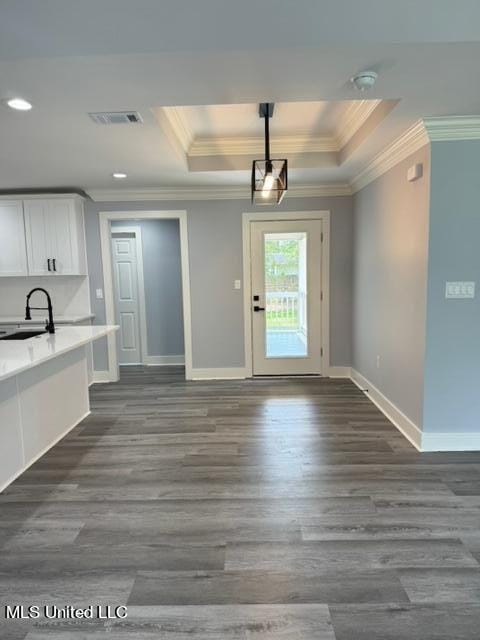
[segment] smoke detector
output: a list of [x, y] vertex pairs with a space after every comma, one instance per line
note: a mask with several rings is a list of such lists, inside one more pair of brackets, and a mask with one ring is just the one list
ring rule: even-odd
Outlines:
[[363, 71], [357, 74], [350, 79], [352, 83], [356, 89], [362, 92], [369, 90], [373, 87], [379, 75], [376, 72], [367, 70], [368, 71]]

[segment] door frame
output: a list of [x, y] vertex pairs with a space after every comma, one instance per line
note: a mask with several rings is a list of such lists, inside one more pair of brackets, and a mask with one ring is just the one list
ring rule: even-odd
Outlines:
[[322, 263], [321, 267], [323, 296], [321, 310], [321, 346], [322, 350], [321, 363], [321, 376], [328, 376], [330, 364], [330, 331], [329, 327], [330, 323], [329, 300], [330, 277], [329, 273], [330, 259], [330, 210], [310, 211], [286, 212], [273, 211], [268, 213], [258, 212], [245, 212], [242, 216], [243, 253], [244, 309], [244, 333], [245, 373], [246, 377], [253, 377], [252, 328], [251, 308], [252, 304], [251, 279], [251, 256], [250, 227], [252, 222], [261, 221], [281, 221], [320, 220], [322, 224], [323, 239], [322, 244]]
[[[192, 347], [190, 281], [187, 222], [187, 210], [140, 210], [124, 211], [99, 211], [99, 219], [105, 300], [106, 324], [115, 326], [115, 314], [111, 248], [111, 220], [128, 220], [133, 222], [150, 219], [174, 219], [179, 220], [181, 263], [183, 313], [185, 362], [185, 373], [187, 381], [192, 379]], [[117, 354], [115, 332], [107, 335], [108, 361], [108, 381], [119, 381], [119, 368]]]
[[140, 225], [132, 225], [115, 228], [110, 225], [111, 235], [111, 239], [115, 234], [124, 233], [135, 234], [136, 254], [137, 280], [138, 298], [139, 320], [140, 342], [140, 352], [142, 364], [146, 365], [148, 356], [148, 341], [146, 317], [145, 289], [144, 278], [142, 233]]

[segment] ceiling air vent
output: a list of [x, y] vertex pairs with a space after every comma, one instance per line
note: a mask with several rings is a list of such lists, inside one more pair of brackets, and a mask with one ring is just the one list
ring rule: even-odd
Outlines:
[[97, 112], [88, 114], [95, 123], [104, 125], [117, 124], [129, 124], [142, 123], [143, 121], [141, 115], [135, 111], [120, 111], [118, 112]]

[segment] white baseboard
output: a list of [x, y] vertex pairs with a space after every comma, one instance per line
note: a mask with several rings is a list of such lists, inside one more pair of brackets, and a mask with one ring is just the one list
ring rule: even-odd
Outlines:
[[351, 378], [356, 385], [363, 390], [368, 389], [368, 395], [372, 401], [409, 441], [421, 452], [460, 451], [480, 451], [480, 432], [423, 432], [397, 407], [387, 398], [367, 379], [355, 370], [353, 368]]
[[454, 432], [422, 432], [422, 451], [427, 452], [454, 451], [480, 451], [480, 433], [476, 432], [462, 432], [458, 433]]
[[426, 450], [422, 446], [422, 431], [394, 404], [385, 396], [367, 379], [354, 369], [352, 367], [351, 376], [352, 381], [361, 389], [367, 392], [369, 397], [372, 401], [380, 410], [414, 446], [417, 450], [422, 451]]
[[149, 366], [156, 366], [179, 365], [185, 365], [185, 359], [184, 355], [147, 355], [144, 359], [144, 365]]
[[238, 379], [246, 379], [246, 368], [242, 367], [240, 368], [192, 368], [191, 375], [191, 380], [215, 380]]
[[[350, 378], [361, 390], [367, 390], [368, 396], [371, 400], [394, 425], [412, 444], [418, 450], [424, 452], [447, 451], [480, 451], [480, 433], [457, 432], [423, 432], [393, 403], [385, 396], [367, 379], [354, 369], [350, 367], [331, 366], [329, 370], [329, 378]], [[193, 368], [187, 379], [192, 380], [217, 380], [244, 379], [248, 377], [246, 368]], [[92, 383], [103, 383], [114, 382], [110, 376], [110, 371], [94, 371]], [[184, 364], [179, 362], [152, 362], [148, 365], [161, 364]], [[149, 356], [149, 358], [180, 358], [180, 356]], [[7, 482], [6, 486], [16, 478], [12, 478]], [[72, 427], [70, 427], [59, 439], [63, 437]]]
[[352, 369], [348, 366], [329, 366], [328, 377], [335, 378], [351, 378]]
[[108, 370], [100, 371], [94, 370], [93, 373], [93, 378], [90, 384], [105, 383], [113, 382], [116, 381], [112, 379], [109, 371]]

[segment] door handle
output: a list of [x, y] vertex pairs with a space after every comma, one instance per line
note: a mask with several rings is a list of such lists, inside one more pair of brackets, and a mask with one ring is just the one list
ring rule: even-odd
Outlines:
[[47, 265], [48, 271], [51, 271], [51, 259], [49, 258], [47, 258]]
[[256, 304], [253, 308], [254, 312], [266, 311], [264, 307], [261, 307], [257, 305]]
[[57, 272], [55, 271], [57, 271], [56, 268], [56, 259], [54, 258], [52, 259], [53, 267], [53, 271]]

